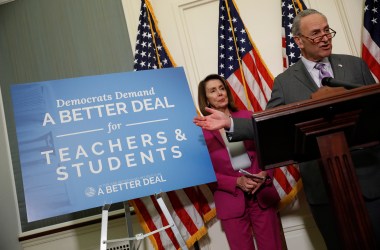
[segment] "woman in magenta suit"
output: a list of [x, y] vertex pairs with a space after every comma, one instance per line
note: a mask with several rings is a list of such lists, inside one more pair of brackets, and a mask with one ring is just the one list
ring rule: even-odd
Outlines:
[[[215, 131], [203, 130], [203, 132], [213, 165], [217, 180], [217, 184], [214, 193], [214, 197], [217, 215], [220, 220], [231, 250], [255, 250], [254, 237], [259, 250], [274, 250], [281, 249], [281, 243], [280, 226], [276, 212], [276, 205], [279, 200], [279, 197], [273, 185], [272, 180], [273, 170], [262, 171], [259, 169], [253, 140], [248, 140], [241, 142], [230, 143], [226, 138], [225, 130]], [[209, 114], [204, 110], [206, 106], [219, 110], [230, 116], [238, 118], [250, 118], [252, 113], [249, 111], [237, 111], [233, 99], [232, 95], [224, 78], [217, 75], [213, 74], [206, 77], [198, 86], [198, 101], [200, 110], [204, 116]], [[264, 178], [262, 180], [256, 179], [239, 173], [239, 169], [243, 169], [248, 172]]]

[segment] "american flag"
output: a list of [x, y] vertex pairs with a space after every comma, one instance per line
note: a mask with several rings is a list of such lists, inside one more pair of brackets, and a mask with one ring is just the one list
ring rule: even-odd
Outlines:
[[[228, 82], [234, 97], [235, 102], [239, 109], [247, 109], [255, 112], [264, 110], [270, 97], [273, 84], [273, 77], [267, 68], [249, 34], [246, 29], [237, 9], [235, 2], [232, 0], [221, 0], [219, 7], [219, 17], [218, 70], [218, 74], [224, 77]], [[275, 168], [274, 183], [281, 199], [280, 208], [284, 207], [293, 199], [301, 185], [300, 177], [298, 169], [293, 166]]]
[[[205, 223], [215, 217], [216, 213], [212, 193], [208, 185], [201, 185], [201, 186], [186, 188], [161, 194], [166, 206], [188, 247], [192, 246], [195, 242], [207, 233]], [[134, 70], [143, 70], [173, 67], [175, 64], [160, 34], [151, 4], [148, 0], [142, 0], [137, 36], [135, 53]], [[154, 196], [149, 196], [130, 201], [139, 219], [140, 224], [147, 234], [169, 225]], [[153, 234], [149, 237], [155, 249], [179, 249], [180, 247], [173, 232], [170, 228], [158, 233]]]
[[363, 60], [367, 63], [377, 83], [380, 81], [380, 2], [377, 0], [366, 0], [364, 10], [364, 26], [362, 38], [363, 39], [362, 52], [362, 56]]
[[295, 42], [291, 31], [293, 20], [299, 11], [306, 9], [306, 5], [304, 4], [302, 0], [285, 0], [281, 2], [282, 14], [282, 37], [283, 59], [283, 66], [284, 70], [298, 61], [301, 55], [300, 50]]

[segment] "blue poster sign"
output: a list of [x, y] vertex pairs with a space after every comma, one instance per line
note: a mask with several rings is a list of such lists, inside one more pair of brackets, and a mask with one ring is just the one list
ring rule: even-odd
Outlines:
[[111, 74], [14, 85], [11, 88], [26, 206], [29, 222], [104, 205], [211, 182], [215, 181], [215, 176], [201, 130], [191, 122], [196, 112], [183, 68], [163, 69]]

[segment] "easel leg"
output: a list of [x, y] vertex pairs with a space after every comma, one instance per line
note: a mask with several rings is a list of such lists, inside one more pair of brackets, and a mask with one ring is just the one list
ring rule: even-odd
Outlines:
[[101, 228], [100, 246], [100, 250], [106, 250], [107, 246], [107, 237], [108, 215], [108, 211], [110, 207], [110, 205], [109, 204], [105, 204], [102, 209], [102, 213]]
[[[132, 223], [131, 213], [130, 210], [129, 204], [126, 200], [126, 202], [123, 202], [124, 206], [125, 214], [126, 223], [127, 227], [128, 238], [133, 238], [134, 236], [133, 228]], [[133, 240], [129, 240], [130, 249], [133, 250], [135, 249], [134, 241]]]
[[128, 202], [124, 202], [124, 206], [127, 225], [128, 235], [132, 237], [125, 238], [121, 239], [117, 239], [107, 240], [107, 235], [108, 217], [110, 205], [108, 204], [104, 205], [102, 209], [102, 215], [100, 245], [100, 250], [107, 250], [107, 243], [113, 243], [129, 241], [130, 245], [132, 250], [136, 249], [135, 248], [134, 240], [141, 240], [151, 235], [167, 229], [171, 228], [181, 249], [182, 250], [189, 250], [179, 231], [161, 196], [157, 194], [155, 197], [169, 225], [158, 229], [152, 232], [145, 234], [138, 234], [133, 237], [133, 232], [130, 212]]
[[180, 233], [177, 227], [164, 202], [161, 196], [160, 195], [156, 195], [156, 199], [163, 213], [169, 224], [170, 225], [173, 232], [182, 250], [188, 250], [187, 246]]

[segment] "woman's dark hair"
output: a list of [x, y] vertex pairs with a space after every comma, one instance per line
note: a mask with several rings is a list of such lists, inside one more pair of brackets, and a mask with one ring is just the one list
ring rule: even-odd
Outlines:
[[209, 113], [205, 111], [205, 107], [209, 106], [209, 105], [206, 94], [206, 85], [208, 81], [213, 80], [220, 80], [223, 84], [226, 90], [228, 99], [228, 109], [232, 111], [237, 111], [236, 105], [235, 105], [233, 96], [226, 80], [222, 77], [216, 74], [211, 74], [207, 76], [206, 77], [206, 78], [201, 81], [198, 86], [198, 102], [199, 108], [202, 114], [206, 116], [207, 115], [209, 115]]

